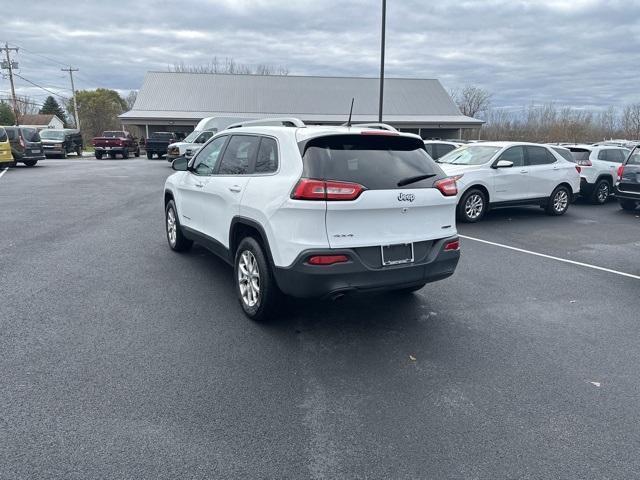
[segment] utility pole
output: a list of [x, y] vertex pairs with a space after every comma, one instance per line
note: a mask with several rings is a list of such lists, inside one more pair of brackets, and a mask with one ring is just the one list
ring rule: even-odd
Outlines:
[[76, 129], [80, 129], [80, 125], [79, 121], [77, 105], [75, 86], [74, 88], [73, 72], [79, 71], [79, 69], [70, 67], [66, 69], [62, 68], [61, 71], [65, 71], [69, 72], [73, 97], [74, 116]]
[[384, 84], [384, 77], [385, 55], [385, 41], [386, 19], [386, 0], [382, 0], [382, 16], [381, 39], [381, 53], [380, 76], [379, 99], [379, 110], [378, 121], [382, 124], [383, 112]]
[[7, 68], [9, 72], [9, 77], [11, 89], [13, 108], [16, 126], [20, 125], [19, 124], [19, 111], [17, 105], [17, 100], [15, 90], [13, 75], [13, 67], [17, 68], [17, 63], [12, 63], [10, 56], [10, 51], [18, 52], [18, 48], [13, 48], [8, 46], [8, 43], [5, 43], [4, 47], [0, 47], [0, 51], [4, 51], [6, 55], [6, 68], [3, 61], [2, 69]]

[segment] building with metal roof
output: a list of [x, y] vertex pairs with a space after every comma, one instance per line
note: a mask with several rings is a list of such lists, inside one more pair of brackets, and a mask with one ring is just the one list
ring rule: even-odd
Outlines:
[[[378, 78], [262, 75], [250, 75], [162, 72], [148, 72], [132, 110], [121, 115], [120, 119], [125, 126], [136, 126], [142, 136], [154, 131], [190, 132], [201, 118], [216, 116], [250, 118], [281, 117], [296, 117], [308, 124], [341, 124], [347, 121], [352, 97], [354, 101], [352, 122], [374, 122], [378, 121], [379, 82]], [[481, 127], [483, 121], [463, 115], [437, 79], [385, 79], [383, 121], [403, 131], [418, 133], [424, 138], [458, 138], [462, 129]]]

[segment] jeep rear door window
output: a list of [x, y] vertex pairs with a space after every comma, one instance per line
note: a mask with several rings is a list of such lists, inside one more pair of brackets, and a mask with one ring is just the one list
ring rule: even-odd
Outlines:
[[4, 128], [0, 127], [0, 142], [6, 142], [8, 139], [8, 137]]
[[249, 166], [257, 151], [260, 141], [260, 137], [256, 136], [242, 135], [233, 135], [230, 140], [223, 155], [217, 174], [222, 175], [241, 175], [249, 173]]
[[269, 173], [277, 171], [278, 161], [278, 154], [277, 143], [273, 138], [263, 137], [261, 140], [260, 145], [256, 159], [254, 173]]
[[374, 135], [335, 135], [316, 138], [311, 140], [306, 144], [303, 157], [303, 176], [309, 178], [359, 183], [370, 190], [399, 189], [398, 182], [405, 179], [425, 175], [434, 175], [434, 177], [413, 183], [410, 188], [431, 188], [435, 180], [445, 176], [443, 172], [427, 154], [422, 140], [408, 137], [372, 134]]

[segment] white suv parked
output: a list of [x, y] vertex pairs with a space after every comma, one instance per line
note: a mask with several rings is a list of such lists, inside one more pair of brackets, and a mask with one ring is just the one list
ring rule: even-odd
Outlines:
[[628, 149], [615, 146], [606, 145], [565, 145], [572, 153], [575, 162], [581, 169], [580, 176], [581, 180], [580, 187], [580, 194], [595, 204], [604, 204], [613, 192], [613, 186], [617, 177], [617, 170], [626, 159], [630, 152]]
[[490, 208], [521, 205], [540, 205], [549, 215], [561, 215], [565, 213], [579, 189], [580, 183], [578, 167], [548, 147], [537, 144], [514, 142], [485, 142], [464, 145], [437, 160], [444, 171], [457, 180], [458, 190], [458, 218], [465, 222], [478, 222]]
[[360, 127], [307, 127], [299, 120], [283, 122], [294, 126], [269, 126], [274, 120], [247, 123], [218, 133], [189, 161], [179, 157], [172, 165], [177, 172], [166, 180], [164, 195], [167, 237], [170, 248], [177, 251], [187, 250], [195, 240], [234, 266], [234, 281], [240, 304], [249, 318], [262, 319], [272, 314], [279, 292], [298, 297], [337, 296], [357, 290], [417, 290], [427, 283], [445, 278], [453, 274], [459, 259], [459, 243], [455, 225], [456, 185], [426, 153], [422, 140], [415, 135]]

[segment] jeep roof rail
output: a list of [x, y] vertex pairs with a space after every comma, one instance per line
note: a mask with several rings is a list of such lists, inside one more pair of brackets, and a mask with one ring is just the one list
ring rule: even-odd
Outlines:
[[293, 117], [282, 117], [280, 118], [267, 118], [255, 120], [252, 120], [234, 123], [228, 126], [227, 129], [238, 128], [248, 126], [274, 126], [297, 127], [306, 127], [303, 121], [297, 118]]
[[[376, 122], [372, 123], [352, 123], [351, 126], [353, 127], [370, 128], [384, 130], [388, 131], [397, 132], [398, 130], [392, 126], [384, 123], [379, 123]], [[346, 123], [341, 125], [344, 126], [350, 126]]]

